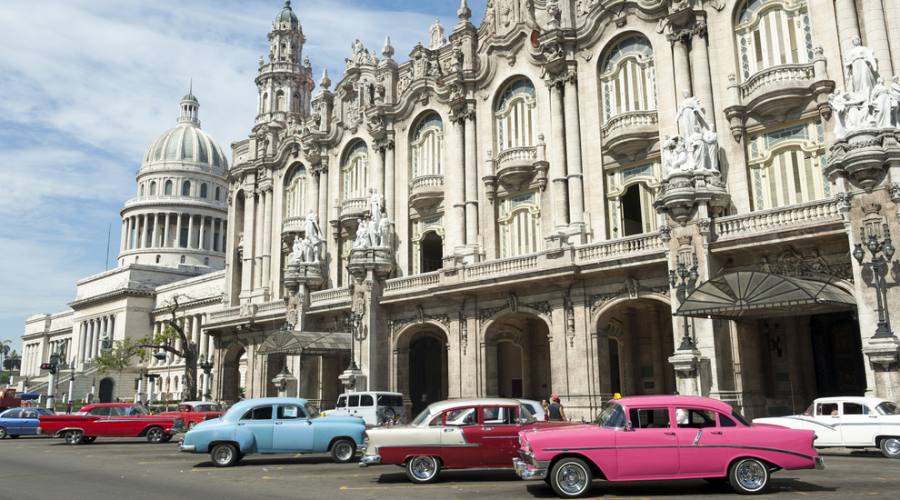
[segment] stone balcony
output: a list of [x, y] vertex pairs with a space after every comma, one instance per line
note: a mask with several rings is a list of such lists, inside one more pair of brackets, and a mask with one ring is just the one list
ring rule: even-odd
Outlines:
[[341, 200], [339, 204], [340, 212], [340, 219], [342, 223], [350, 220], [354, 221], [359, 218], [364, 217], [368, 210], [368, 198], [364, 197], [354, 197]]
[[443, 175], [437, 174], [431, 174], [427, 175], [421, 175], [414, 177], [410, 183], [409, 205], [418, 210], [428, 209], [435, 206], [443, 199], [444, 193], [444, 182]]
[[537, 181], [539, 188], [543, 191], [547, 182], [546, 175], [549, 165], [545, 157], [545, 146], [542, 135], [538, 135], [538, 146], [525, 146], [509, 148], [488, 159], [487, 174], [482, 178], [489, 199], [493, 200], [496, 196], [498, 185], [503, 187], [507, 192], [519, 191], [534, 181]]
[[615, 116], [608, 120], [601, 128], [601, 137], [604, 150], [613, 156], [632, 160], [642, 153], [646, 153], [651, 146], [658, 140], [659, 130], [657, 112], [653, 111], [635, 111], [623, 113]]
[[797, 237], [820, 238], [824, 235], [832, 233], [841, 235], [845, 234], [843, 214], [840, 199], [836, 198], [830, 198], [805, 203], [735, 215], [714, 218], [711, 228], [713, 242], [712, 249], [716, 251], [729, 247], [753, 244], [768, 240], [779, 241], [787, 238], [787, 234], [793, 234]]
[[300, 235], [305, 229], [305, 217], [296, 216], [298, 217], [289, 217], [285, 218], [282, 224], [282, 235], [285, 236], [295, 234]]
[[738, 83], [735, 74], [729, 75], [729, 87], [732, 104], [724, 109], [734, 138], [739, 141], [743, 134], [748, 120], [760, 122], [766, 120], [777, 120], [792, 112], [803, 109], [810, 101], [814, 102], [821, 115], [826, 118], [831, 115], [827, 97], [834, 91], [835, 85], [834, 81], [828, 79], [825, 60], [821, 53], [821, 49], [817, 49], [817, 56], [813, 62], [802, 64], [788, 64], [767, 68], [753, 75], [742, 83]]

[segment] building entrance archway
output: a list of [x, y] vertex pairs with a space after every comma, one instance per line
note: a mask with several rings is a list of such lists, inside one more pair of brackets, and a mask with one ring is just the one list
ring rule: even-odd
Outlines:
[[413, 417], [430, 404], [448, 398], [448, 384], [447, 338], [444, 333], [434, 328], [426, 328], [409, 332], [400, 336], [397, 345], [397, 390], [410, 398], [411, 404], [411, 413], [408, 417]]
[[113, 401], [113, 397], [115, 386], [115, 382], [111, 377], [102, 378], [99, 384], [99, 403], [108, 403]]
[[243, 397], [244, 380], [244, 375], [246, 368], [246, 351], [244, 347], [239, 344], [234, 344], [228, 349], [224, 355], [221, 380], [222, 386], [221, 399], [226, 402], [235, 402]]
[[486, 329], [483, 357], [485, 369], [484, 384], [487, 397], [502, 397], [521, 398], [537, 400], [548, 399], [553, 392], [551, 368], [549, 329], [546, 323], [539, 317], [526, 313], [512, 313], [497, 320]]
[[662, 301], [649, 299], [633, 299], [616, 305], [602, 314], [598, 320], [598, 338], [597, 342], [599, 385], [601, 394], [607, 397], [618, 392], [624, 395], [669, 394], [675, 392], [675, 375], [668, 358], [674, 351], [674, 346], [670, 306]]

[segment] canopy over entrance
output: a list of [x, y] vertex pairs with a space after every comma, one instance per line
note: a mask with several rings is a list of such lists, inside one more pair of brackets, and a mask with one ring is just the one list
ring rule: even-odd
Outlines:
[[829, 282], [753, 271], [741, 271], [725, 274], [703, 283], [687, 296], [675, 314], [680, 316], [711, 317], [729, 319], [778, 316], [788, 314], [795, 315], [799, 313], [812, 314], [819, 312], [849, 309], [856, 306], [855, 298], [849, 293]]
[[349, 332], [324, 332], [280, 330], [268, 336], [256, 351], [259, 355], [282, 354], [330, 354], [349, 351], [351, 337]]

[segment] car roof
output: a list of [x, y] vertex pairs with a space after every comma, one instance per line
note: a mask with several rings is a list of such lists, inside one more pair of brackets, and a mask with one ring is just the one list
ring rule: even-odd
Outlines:
[[118, 403], [97, 403], [85, 405], [82, 408], [83, 411], [86, 408], [90, 409], [94, 408], [111, 407], [129, 407], [134, 406], [134, 403], [126, 403], [120, 402]]
[[248, 410], [255, 407], [260, 406], [276, 404], [288, 404], [305, 405], [308, 401], [303, 398], [279, 397], [267, 397], [263, 398], [258, 398], [243, 400], [236, 403], [230, 407], [227, 413], [231, 415], [238, 414], [242, 414]]
[[678, 405], [703, 407], [728, 412], [730, 412], [734, 409], [729, 404], [716, 399], [698, 396], [676, 395], [647, 395], [643, 396], [629, 396], [611, 400], [619, 403], [627, 407], [652, 405], [669, 406]]
[[445, 411], [445, 410], [462, 406], [486, 406], [490, 405], [507, 406], [517, 406], [521, 403], [516, 399], [500, 398], [491, 398], [469, 399], [450, 399], [434, 403], [428, 406], [431, 413], [437, 413]]
[[346, 392], [339, 395], [340, 396], [345, 396], [367, 394], [388, 395], [399, 396], [403, 397], [403, 394], [398, 392], [378, 391], [354, 391], [350, 392]]
[[870, 406], [876, 406], [888, 400], [873, 397], [855, 396], [833, 396], [831, 397], [816, 398], [815, 402], [820, 403], [854, 402], [866, 404]]

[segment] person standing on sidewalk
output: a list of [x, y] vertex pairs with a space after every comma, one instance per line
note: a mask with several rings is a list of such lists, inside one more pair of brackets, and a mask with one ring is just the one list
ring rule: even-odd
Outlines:
[[552, 394], [550, 402], [548, 409], [549, 421], [565, 421], [566, 417], [564, 409], [560, 402], [560, 397], [556, 394]]

